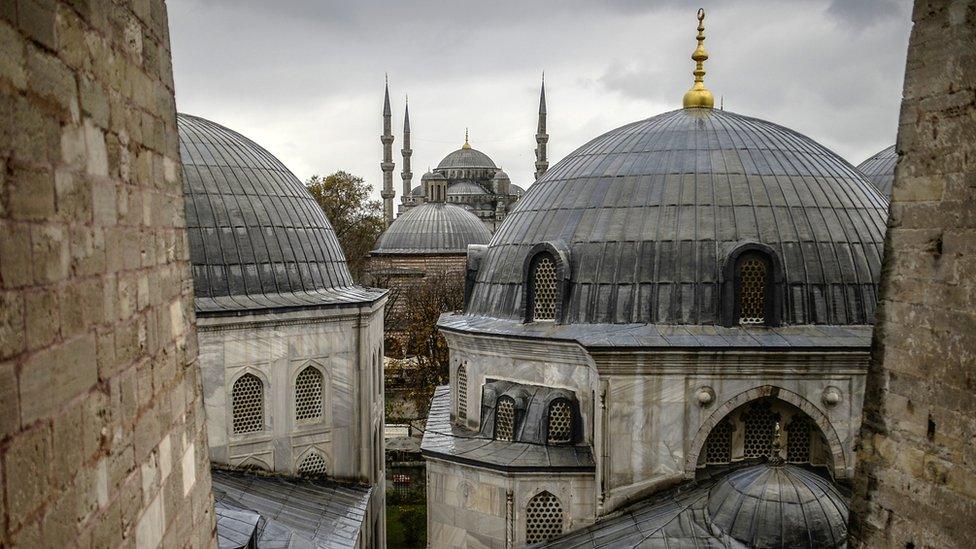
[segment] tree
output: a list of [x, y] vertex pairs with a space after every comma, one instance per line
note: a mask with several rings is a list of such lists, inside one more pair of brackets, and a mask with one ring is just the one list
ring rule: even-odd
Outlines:
[[360, 282], [364, 273], [368, 254], [374, 247], [379, 237], [385, 229], [381, 201], [368, 199], [373, 189], [362, 178], [343, 171], [338, 171], [324, 178], [314, 174], [306, 183], [307, 189], [325, 213], [332, 225], [344, 253], [349, 268], [355, 281]]
[[449, 350], [445, 339], [438, 330], [436, 325], [441, 313], [463, 309], [463, 296], [464, 282], [463, 273], [453, 271], [432, 274], [412, 284], [402, 286], [393, 292], [386, 308], [387, 320], [387, 336], [386, 349], [390, 358], [386, 375], [391, 388], [401, 389], [404, 397], [409, 401], [419, 417], [426, 417], [430, 399], [436, 386], [446, 383], [449, 376]]

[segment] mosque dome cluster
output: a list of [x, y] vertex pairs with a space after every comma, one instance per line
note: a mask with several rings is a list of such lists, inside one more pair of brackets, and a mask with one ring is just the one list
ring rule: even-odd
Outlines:
[[476, 169], [496, 169], [497, 167], [490, 157], [481, 151], [464, 145], [463, 147], [452, 152], [445, 156], [440, 162], [437, 167], [438, 170], [451, 169], [467, 169], [471, 168]]
[[532, 249], [548, 242], [567, 263], [564, 323], [720, 324], [723, 312], [722, 284], [730, 275], [725, 268], [736, 251], [745, 247], [763, 250], [772, 258], [777, 292], [782, 295], [782, 322], [790, 324], [868, 324], [873, 321], [886, 220], [886, 202], [851, 164], [807, 137], [773, 123], [716, 109], [684, 108], [632, 123], [591, 140], [551, 168], [523, 197], [494, 236], [484, 256], [467, 309], [468, 314], [513, 319], [523, 318], [526, 301], [523, 265]]

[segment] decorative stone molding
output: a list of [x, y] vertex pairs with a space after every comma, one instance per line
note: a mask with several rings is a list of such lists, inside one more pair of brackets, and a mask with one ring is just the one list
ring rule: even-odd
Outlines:
[[827, 406], [830, 407], [836, 406], [842, 400], [842, 394], [840, 389], [834, 386], [829, 386], [823, 390], [821, 401]]
[[696, 392], [696, 399], [698, 403], [702, 408], [706, 408], [715, 401], [715, 391], [711, 387], [707, 386], [701, 386]]

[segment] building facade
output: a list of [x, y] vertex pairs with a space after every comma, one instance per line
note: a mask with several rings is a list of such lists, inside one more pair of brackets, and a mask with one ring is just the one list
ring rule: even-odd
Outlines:
[[[792, 480], [816, 494], [820, 483], [796, 469], [811, 470], [828, 485], [849, 483], [854, 468], [854, 442], [859, 429], [887, 212], [885, 199], [850, 164], [809, 138], [766, 121], [712, 108], [715, 101], [704, 85], [703, 15], [700, 11], [695, 86], [685, 95], [683, 108], [629, 124], [593, 139], [549, 170], [520, 201], [486, 247], [469, 251], [469, 279], [474, 281], [463, 313], [442, 315], [439, 325], [450, 346], [450, 383], [435, 394], [422, 447], [428, 466], [428, 536], [432, 546], [509, 547], [549, 540], [560, 547], [560, 534], [589, 526], [603, 532], [601, 518], [637, 501], [652, 506], [671, 489], [713, 480], [741, 486], [743, 474], [773, 479], [749, 496], [760, 500]], [[840, 547], [846, 539], [846, 505], [806, 537]], [[711, 542], [720, 546], [763, 545], [743, 533], [718, 529]], [[692, 527], [673, 535], [686, 541], [706, 539]], [[755, 506], [740, 520], [758, 520]]]
[[192, 262], [201, 367], [212, 463], [239, 469], [254, 469], [291, 476], [308, 475], [369, 486], [368, 503], [357, 544], [362, 547], [380, 546], [384, 538], [383, 377], [383, 311], [387, 292], [354, 285], [336, 236], [325, 214], [297, 178], [270, 153], [242, 135], [203, 118], [178, 114], [190, 258]]

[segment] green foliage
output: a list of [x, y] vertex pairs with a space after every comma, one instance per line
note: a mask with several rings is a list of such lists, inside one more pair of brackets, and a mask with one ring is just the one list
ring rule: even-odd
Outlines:
[[426, 547], [426, 505], [387, 505], [387, 547], [393, 548], [418, 549]]
[[385, 229], [381, 201], [368, 199], [373, 188], [366, 184], [362, 178], [343, 171], [338, 171], [324, 178], [314, 174], [306, 183], [307, 188], [324, 212], [331, 223], [344, 253], [350, 270], [355, 281], [360, 282], [365, 271], [367, 255], [374, 247], [377, 240]]

